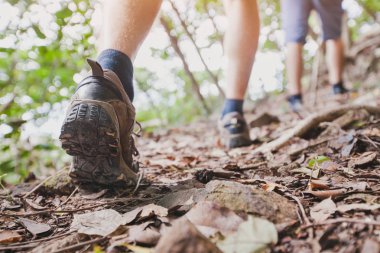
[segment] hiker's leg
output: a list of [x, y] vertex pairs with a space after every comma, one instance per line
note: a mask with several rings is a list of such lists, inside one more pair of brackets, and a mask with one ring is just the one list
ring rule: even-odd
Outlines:
[[226, 90], [226, 102], [223, 114], [233, 111], [237, 111], [242, 114], [242, 105], [247, 88], [257, 47], [258, 43], [259, 29], [259, 21], [258, 8], [256, 0], [224, 0], [224, 4], [228, 22], [226, 33], [224, 39], [224, 45], [225, 53], [228, 62], [226, 68], [226, 81], [227, 85]]
[[326, 43], [326, 50], [327, 52], [326, 59], [329, 71], [329, 80], [331, 84], [336, 84], [343, 81], [344, 56], [344, 46], [341, 38], [336, 39], [332, 40], [327, 40]]
[[326, 40], [326, 48], [327, 54], [326, 59], [329, 71], [329, 80], [332, 85], [334, 85], [334, 92], [337, 91], [336, 93], [344, 93], [343, 80], [344, 54], [344, 46], [341, 38], [342, 26], [343, 9], [342, 8], [342, 0], [313, 0], [314, 7], [319, 14], [321, 19], [323, 35], [322, 37], [325, 42]]
[[283, 26], [285, 31], [286, 49], [286, 61], [287, 83], [288, 95], [301, 95], [302, 89], [301, 81], [303, 69], [302, 50], [308, 31], [308, 19], [312, 8], [312, 4], [310, 0], [281, 0], [281, 7]]
[[104, 20], [102, 28], [102, 49], [114, 49], [122, 52], [127, 55], [133, 60], [135, 57], [140, 46], [144, 40], [150, 29], [160, 8], [162, 0], [103, 0], [104, 10]]
[[70, 171], [70, 176], [79, 184], [108, 186], [112, 186], [121, 181], [126, 182], [137, 182], [138, 178], [137, 174], [138, 170], [137, 163], [132, 160], [138, 153], [133, 140], [132, 134], [135, 122], [135, 109], [132, 104], [133, 96], [133, 69], [132, 62], [142, 42], [150, 29], [161, 4], [160, 0], [104, 0], [104, 21], [100, 37], [104, 39], [101, 44], [102, 50], [96, 62], [88, 59], [92, 73], [81, 81], [70, 103], [61, 131], [60, 139], [63, 147], [69, 155], [73, 156], [73, 161]]
[[302, 55], [303, 45], [302, 43], [292, 42], [288, 42], [286, 46], [286, 65], [287, 81], [288, 85], [287, 87], [289, 96], [290, 95], [298, 95], [302, 94], [302, 86], [301, 82], [303, 70], [303, 60]]
[[243, 115], [243, 104], [245, 95], [250, 77], [251, 72], [258, 43], [259, 29], [259, 21], [258, 8], [256, 0], [223, 0], [228, 21], [227, 29], [224, 40], [224, 47], [226, 56], [228, 63], [226, 67], [226, 97], [221, 118], [219, 122], [219, 127], [222, 143], [228, 148], [247, 146], [251, 144], [248, 127]]
[[134, 95], [133, 82], [133, 69], [132, 62], [136, 55], [139, 48], [149, 31], [160, 8], [162, 0], [104, 0], [103, 5], [104, 19], [101, 34], [101, 51], [97, 60], [103, 68], [113, 70], [120, 79], [130, 99], [133, 100]]

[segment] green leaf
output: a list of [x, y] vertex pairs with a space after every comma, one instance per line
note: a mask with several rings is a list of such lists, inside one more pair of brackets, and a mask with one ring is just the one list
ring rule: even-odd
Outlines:
[[236, 232], [226, 237], [226, 239], [217, 243], [217, 246], [225, 253], [256, 253], [265, 252], [270, 245], [276, 244], [278, 240], [278, 236], [277, 231], [274, 224], [267, 220], [252, 216], [248, 216], [248, 220], [240, 225]]
[[315, 165], [320, 165], [325, 162], [327, 161], [331, 161], [332, 160], [328, 157], [324, 156], [316, 156], [315, 158], [310, 160], [308, 163], [308, 167], [310, 168], [314, 168]]
[[44, 39], [46, 38], [46, 35], [43, 33], [38, 25], [33, 24], [32, 27], [33, 29], [36, 33], [39, 38]]

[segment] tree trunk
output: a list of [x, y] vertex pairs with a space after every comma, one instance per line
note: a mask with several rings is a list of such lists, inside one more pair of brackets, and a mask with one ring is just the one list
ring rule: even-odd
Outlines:
[[182, 18], [178, 9], [172, 0], [169, 1], [181, 24], [181, 25], [195, 48], [199, 57], [200, 57], [201, 61], [204, 66], [206, 71], [209, 75], [213, 81], [215, 85], [219, 91], [222, 97], [225, 98], [225, 95], [223, 89], [220, 87], [218, 77], [210, 70], [201, 53], [200, 49], [196, 43], [196, 42], [193, 36], [190, 32], [186, 23]]
[[188, 64], [182, 51], [179, 46], [178, 39], [178, 38], [171, 34], [171, 30], [168, 22], [165, 17], [161, 16], [160, 21], [164, 28], [170, 40], [170, 42], [175, 51], [181, 60], [182, 61], [185, 72], [189, 78], [191, 82], [192, 87], [197, 97], [198, 98], [207, 114], [210, 114], [210, 111], [204, 98], [200, 91], [200, 86], [192, 72], [191, 72]]

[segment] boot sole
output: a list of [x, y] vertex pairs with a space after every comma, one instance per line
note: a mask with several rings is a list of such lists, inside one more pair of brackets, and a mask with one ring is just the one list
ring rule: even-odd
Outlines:
[[75, 183], [93, 183], [107, 185], [120, 181], [125, 180], [125, 173], [129, 177], [134, 177], [134, 172], [123, 173], [122, 167], [128, 171], [121, 155], [120, 135], [117, 127], [117, 118], [112, 106], [103, 102], [94, 101], [92, 102], [82, 102], [72, 105], [69, 109], [65, 120], [61, 129], [61, 133], [59, 138], [66, 153], [74, 157], [70, 173], [71, 177]]

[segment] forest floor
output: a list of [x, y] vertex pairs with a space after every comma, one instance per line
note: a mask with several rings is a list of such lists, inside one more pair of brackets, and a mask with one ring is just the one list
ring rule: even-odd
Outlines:
[[156, 252], [190, 253], [213, 252], [355, 252], [376, 253], [380, 251], [380, 90], [375, 88], [340, 101], [329, 95], [330, 89], [319, 90], [316, 106], [309, 102], [303, 115], [286, 112], [284, 108], [284, 98], [279, 96], [259, 104], [255, 110], [246, 113], [254, 142], [251, 147], [227, 150], [220, 145], [215, 120], [198, 122], [185, 126], [144, 135], [138, 142], [141, 167], [144, 171], [144, 178], [135, 192], [133, 188], [105, 189], [91, 193], [75, 187], [67, 176], [67, 170], [63, 169], [58, 174], [41, 181], [29, 178], [26, 183], [14, 187], [1, 193], [0, 242], [0, 252]]

